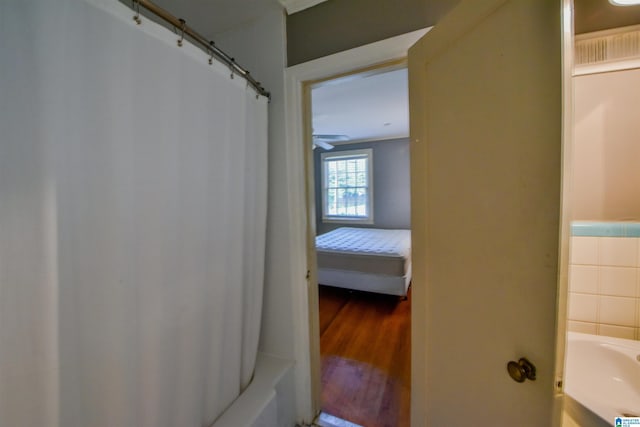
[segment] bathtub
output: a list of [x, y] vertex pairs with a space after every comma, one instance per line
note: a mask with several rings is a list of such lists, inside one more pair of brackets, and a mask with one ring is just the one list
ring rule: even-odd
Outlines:
[[238, 398], [218, 418], [211, 427], [271, 427], [279, 425], [292, 425], [295, 416], [292, 404], [294, 400], [292, 395], [293, 387], [293, 362], [275, 357], [259, 352], [257, 356], [255, 371], [252, 381]]
[[567, 397], [565, 401], [565, 411], [581, 426], [590, 427], [613, 426], [615, 417], [624, 416], [632, 417], [640, 415], [640, 341], [570, 332], [568, 334], [564, 390]]

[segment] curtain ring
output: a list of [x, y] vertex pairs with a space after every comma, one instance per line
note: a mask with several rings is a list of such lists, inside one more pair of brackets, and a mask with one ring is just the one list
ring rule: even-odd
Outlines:
[[132, 0], [132, 3], [133, 1], [132, 7], [136, 13], [133, 19], [136, 23], [138, 25], [142, 24], [141, 23], [140, 12], [140, 5], [138, 1], [136, 0]]
[[186, 25], [186, 21], [183, 19], [179, 19], [181, 26], [180, 31], [181, 29], [181, 37], [178, 41], [177, 39], [177, 45], [180, 47], [182, 47], [184, 38], [185, 29]]
[[209, 49], [210, 56], [208, 60], [209, 65], [211, 65], [213, 64], [213, 60], [214, 52], [213, 48], [215, 44], [213, 41], [210, 41], [209, 44], [211, 47], [210, 51]]

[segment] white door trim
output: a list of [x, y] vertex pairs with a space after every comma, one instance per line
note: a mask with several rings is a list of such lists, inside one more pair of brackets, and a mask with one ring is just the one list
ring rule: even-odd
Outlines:
[[562, 147], [561, 208], [559, 246], [558, 303], [557, 312], [556, 361], [554, 385], [555, 389], [553, 427], [558, 427], [562, 425], [564, 406], [564, 393], [563, 389], [566, 358], [566, 337], [568, 325], [567, 318], [568, 309], [569, 287], [568, 277], [569, 273], [570, 241], [571, 220], [573, 216], [572, 207], [572, 181], [574, 157], [573, 151], [574, 135], [574, 123], [573, 119], [574, 109], [573, 65], [574, 61], [574, 0], [561, 0], [562, 8], [562, 63], [563, 67], [562, 84]]
[[319, 341], [311, 338], [309, 325], [311, 316], [318, 316], [318, 305], [311, 306], [309, 292], [310, 286], [316, 287], [307, 281], [307, 210], [305, 188], [305, 180], [306, 172], [304, 164], [307, 137], [304, 133], [304, 83], [399, 59], [405, 58], [410, 47], [431, 28], [419, 30], [300, 64], [285, 69], [286, 151], [286, 161], [287, 167], [289, 204], [291, 211], [290, 236], [291, 269], [292, 275], [290, 279], [292, 310], [294, 317], [294, 352], [296, 361], [295, 370], [295, 382], [297, 421], [311, 422], [319, 408], [313, 397], [315, 392], [321, 386], [312, 382], [313, 374], [320, 369], [311, 356], [313, 352], [319, 354]]

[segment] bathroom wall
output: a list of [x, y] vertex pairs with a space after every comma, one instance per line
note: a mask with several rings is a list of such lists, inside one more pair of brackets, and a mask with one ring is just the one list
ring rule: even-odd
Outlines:
[[640, 68], [592, 74], [574, 76], [574, 144], [572, 182], [572, 217], [575, 221], [572, 226], [571, 251], [569, 278], [569, 330], [632, 339], [640, 339], [640, 221], [640, 119]]
[[640, 69], [628, 70], [578, 76], [574, 77], [575, 97], [575, 126], [573, 180], [573, 220], [617, 221], [640, 220]]
[[569, 277], [569, 330], [593, 334], [640, 340], [640, 222], [574, 222], [572, 226], [571, 255]]

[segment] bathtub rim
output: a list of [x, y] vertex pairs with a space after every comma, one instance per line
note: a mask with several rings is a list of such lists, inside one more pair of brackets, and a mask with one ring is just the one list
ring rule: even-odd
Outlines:
[[276, 397], [276, 387], [286, 374], [293, 369], [294, 362], [290, 360], [284, 359], [268, 354], [262, 352], [258, 352], [255, 366], [254, 375], [251, 382], [246, 388], [218, 418], [209, 427], [227, 427], [252, 426], [260, 417], [263, 412]]

